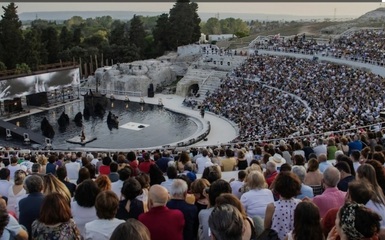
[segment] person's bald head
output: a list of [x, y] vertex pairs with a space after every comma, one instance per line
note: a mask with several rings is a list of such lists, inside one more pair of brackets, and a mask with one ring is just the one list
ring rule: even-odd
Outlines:
[[157, 184], [150, 187], [149, 194], [150, 207], [165, 206], [169, 198], [168, 191], [166, 188], [160, 185]]

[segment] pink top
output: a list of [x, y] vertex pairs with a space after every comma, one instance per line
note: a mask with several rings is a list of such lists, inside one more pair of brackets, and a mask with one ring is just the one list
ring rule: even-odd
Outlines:
[[326, 213], [329, 209], [335, 208], [339, 208], [344, 205], [346, 192], [342, 192], [335, 187], [333, 188], [328, 188], [323, 192], [324, 193], [313, 198], [313, 203], [317, 205], [319, 209], [320, 213], [320, 217], [323, 218]]

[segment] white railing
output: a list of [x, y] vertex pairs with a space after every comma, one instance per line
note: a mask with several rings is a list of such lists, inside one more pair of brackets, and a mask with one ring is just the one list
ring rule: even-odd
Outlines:
[[[124, 91], [120, 90], [102, 89], [98, 88], [98, 92], [102, 94], [111, 95], [111, 94], [119, 96], [140, 97], [144, 97], [143, 96], [141, 91]], [[97, 91], [95, 87], [81, 87], [80, 90], [83, 93], [89, 92], [89, 90], [93, 91], [93, 92]]]

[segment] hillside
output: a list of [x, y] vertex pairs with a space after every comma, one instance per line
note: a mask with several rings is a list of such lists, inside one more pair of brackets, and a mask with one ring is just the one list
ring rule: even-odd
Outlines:
[[363, 15], [356, 20], [359, 22], [376, 21], [381, 20], [385, 20], [385, 7], [382, 7], [375, 10], [369, 12]]
[[265, 36], [279, 34], [282, 36], [290, 36], [298, 34], [299, 35], [304, 33], [308, 36], [319, 38], [327, 38], [336, 36], [350, 29], [355, 28], [372, 27], [376, 28], [384, 26], [385, 18], [385, 6], [366, 13], [358, 18], [350, 21], [338, 22], [332, 22], [328, 21], [322, 22], [304, 22], [294, 27], [284, 27], [252, 34], [251, 35], [241, 39], [237, 39], [230, 41], [218, 42], [217, 45], [221, 47], [230, 48], [232, 49], [246, 47], [250, 41], [254, 39], [258, 36]]

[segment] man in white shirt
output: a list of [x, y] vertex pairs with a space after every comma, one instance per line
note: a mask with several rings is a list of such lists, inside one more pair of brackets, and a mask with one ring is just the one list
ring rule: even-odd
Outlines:
[[165, 181], [161, 183], [161, 186], [165, 187], [168, 191], [170, 194], [171, 188], [175, 178], [178, 176], [178, 172], [176, 168], [173, 166], [169, 166], [167, 169], [167, 175], [168, 179]]
[[30, 161], [31, 157], [30, 154], [26, 154], [24, 157], [24, 161], [21, 163], [20, 164], [21, 168], [27, 172], [29, 174], [33, 173], [32, 172], [32, 168], [33, 162]]
[[313, 150], [317, 157], [318, 157], [322, 154], [328, 155], [327, 154], [327, 147], [325, 143], [324, 145], [324, 140], [322, 139], [318, 139], [317, 144], [318, 145], [314, 147]]
[[200, 157], [196, 159], [197, 171], [198, 174], [202, 174], [205, 168], [213, 165], [213, 164], [208, 156], [208, 151], [207, 149], [203, 149], [202, 152], [202, 157]]
[[14, 156], [12, 156], [11, 159], [11, 164], [6, 167], [9, 169], [10, 173], [10, 179], [14, 179], [14, 174], [16, 171], [21, 169], [21, 167], [18, 163], [18, 157]]
[[131, 172], [129, 168], [123, 168], [118, 171], [119, 176], [119, 180], [111, 184], [111, 190], [117, 195], [120, 200], [121, 198], [121, 190], [123, 186], [125, 180], [126, 180], [131, 176]]
[[10, 182], [9, 181], [10, 177], [10, 173], [9, 169], [5, 168], [1, 168], [3, 169], [0, 169], [0, 195], [8, 198], [8, 190], [11, 185], [12, 187], [12, 183]]
[[244, 170], [240, 170], [238, 173], [238, 180], [230, 181], [230, 185], [232, 190], [232, 194], [236, 196], [239, 200], [241, 197], [242, 193], [241, 188], [242, 188], [244, 184], [244, 180], [246, 176], [246, 172]]
[[358, 167], [362, 164], [358, 161], [360, 161], [360, 156], [361, 156], [359, 151], [357, 150], [353, 150], [350, 155], [350, 158], [353, 162], [353, 166], [355, 171], [357, 171]]
[[76, 162], [76, 158], [71, 158], [71, 162], [65, 164], [65, 165], [67, 172], [67, 177], [71, 183], [72, 182], [75, 183], [78, 178], [78, 174], [80, 169], [80, 164]]

